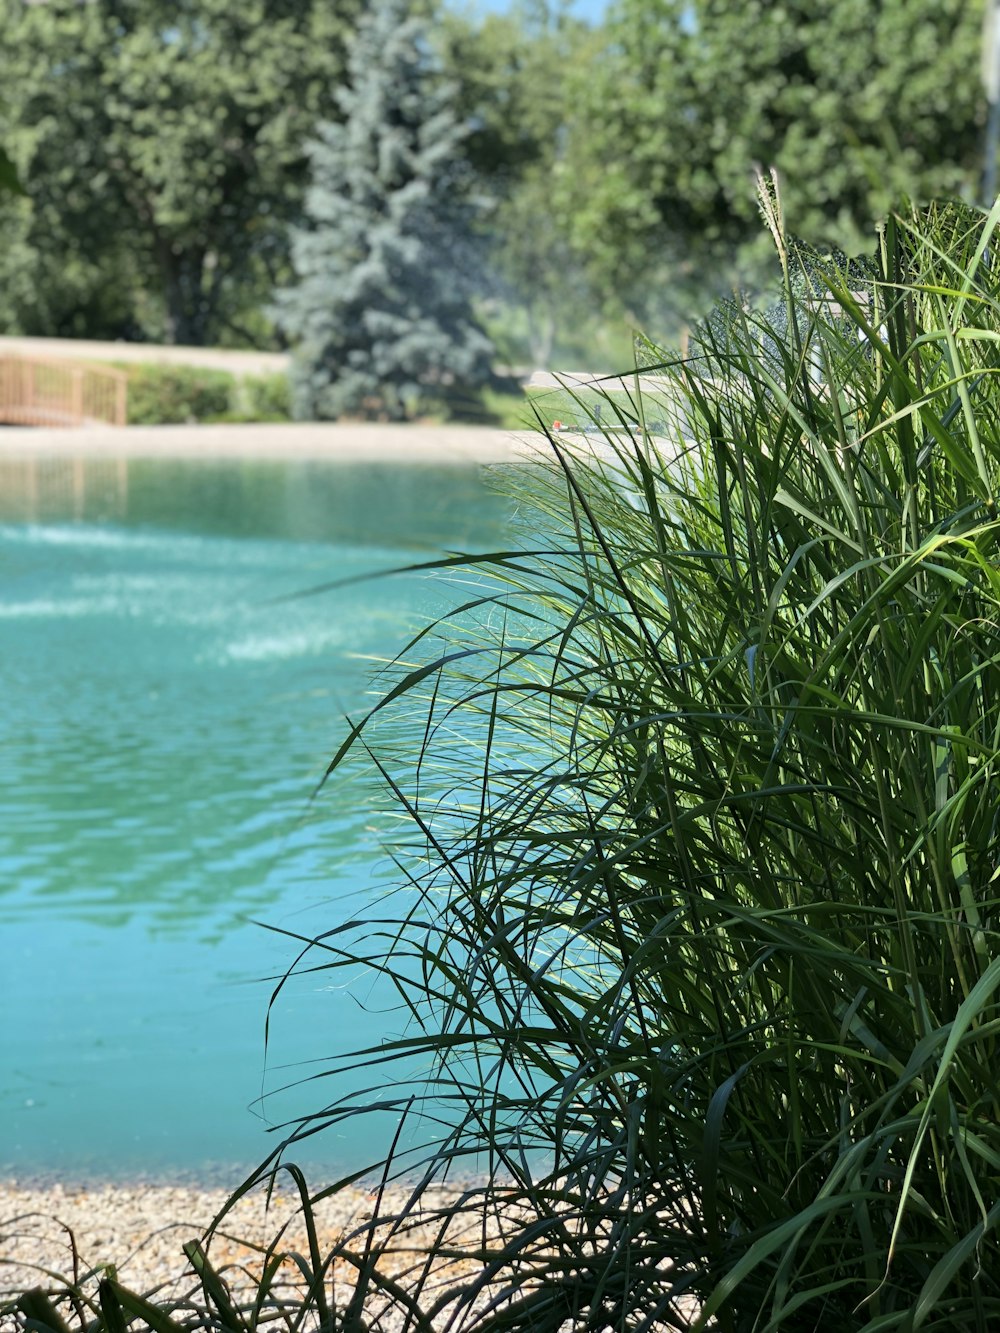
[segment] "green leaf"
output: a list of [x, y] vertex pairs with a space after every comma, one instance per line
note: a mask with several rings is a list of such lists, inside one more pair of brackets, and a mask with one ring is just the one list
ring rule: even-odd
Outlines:
[[1000, 1216], [1000, 1202], [991, 1208], [987, 1217], [958, 1241], [934, 1266], [924, 1283], [914, 1309], [912, 1328], [915, 1332], [922, 1327], [928, 1318], [937, 1311], [940, 1300], [959, 1271], [979, 1248], [988, 1231], [995, 1227]]
[[99, 1286], [99, 1301], [107, 1333], [126, 1333], [127, 1325], [122, 1306], [111, 1279], [103, 1279]]
[[[122, 1310], [131, 1316], [145, 1321], [152, 1333], [185, 1333], [184, 1325], [172, 1318], [161, 1308], [146, 1298], [135, 1293], [114, 1280], [109, 1279], [102, 1283], [102, 1288], [107, 1287], [109, 1298], [117, 1301]], [[109, 1326], [108, 1333], [113, 1333], [113, 1329]], [[104, 1307], [102, 1296], [102, 1312]]]
[[238, 1331], [245, 1329], [245, 1321], [233, 1303], [230, 1290], [212, 1265], [204, 1248], [198, 1240], [184, 1243], [184, 1252], [199, 1278], [206, 1293], [223, 1319], [228, 1330]]
[[5, 150], [0, 145], [0, 190], [24, 196], [26, 192], [21, 183], [16, 168]]
[[852, 1192], [818, 1199], [795, 1215], [770, 1229], [746, 1250], [710, 1294], [692, 1327], [692, 1333], [699, 1333], [708, 1326], [710, 1320], [745, 1279], [762, 1263], [790, 1243], [797, 1242], [806, 1230], [832, 1213], [852, 1208], [856, 1202], [863, 1200], [875, 1200], [878, 1196], [867, 1192]]
[[36, 1288], [23, 1293], [18, 1299], [17, 1307], [30, 1322], [30, 1327], [38, 1333], [69, 1333], [69, 1328], [46, 1293]]

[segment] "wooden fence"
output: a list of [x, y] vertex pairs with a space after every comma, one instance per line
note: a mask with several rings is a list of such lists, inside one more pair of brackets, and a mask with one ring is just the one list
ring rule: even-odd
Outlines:
[[43, 359], [4, 353], [0, 355], [0, 423], [35, 426], [77, 427], [100, 424], [124, 426], [126, 422], [127, 376], [125, 372], [112, 368], [56, 359]]

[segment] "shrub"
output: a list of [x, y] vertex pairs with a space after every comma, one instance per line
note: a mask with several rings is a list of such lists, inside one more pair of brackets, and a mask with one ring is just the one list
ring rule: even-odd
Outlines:
[[235, 383], [234, 377], [227, 372], [184, 366], [146, 364], [128, 367], [128, 424], [137, 425], [196, 422], [229, 412]]
[[291, 393], [287, 374], [279, 372], [245, 377], [242, 384], [247, 410], [247, 419], [255, 421], [283, 421], [291, 419]]
[[403, 874], [396, 906], [327, 934], [305, 965], [356, 970], [365, 962], [393, 980], [409, 1020], [403, 1036], [344, 1059], [371, 1064], [374, 1094], [335, 1101], [301, 1125], [292, 1140], [360, 1114], [407, 1115], [413, 1094], [393, 1084], [426, 1063], [424, 1146], [399, 1147], [391, 1169], [432, 1179], [483, 1166], [488, 1177], [440, 1215], [440, 1249], [459, 1220], [508, 1207], [513, 1220], [445, 1294], [416, 1289], [427, 1319], [450, 1307], [465, 1328], [642, 1329], [713, 1327], [724, 1330], [991, 1328], [1000, 1320], [1000, 1267], [992, 1234], [1000, 1217], [1000, 1108], [997, 1104], [1000, 713], [999, 435], [1000, 285], [986, 255], [1000, 209], [987, 219], [956, 207], [887, 222], [873, 263], [846, 268], [786, 245], [775, 198], [764, 199], [783, 262], [784, 299], [774, 311], [725, 308], [700, 330], [685, 361], [661, 356], [619, 431], [586, 453], [553, 436], [548, 460], [510, 474], [533, 544], [476, 562], [484, 580], [465, 611], [409, 645], [398, 681], [332, 758], [331, 773], [355, 751], [371, 753], [414, 837], [395, 849]]

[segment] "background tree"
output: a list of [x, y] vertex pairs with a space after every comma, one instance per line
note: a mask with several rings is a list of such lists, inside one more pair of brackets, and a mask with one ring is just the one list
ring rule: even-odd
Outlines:
[[459, 151], [464, 135], [452, 105], [452, 94], [430, 53], [424, 22], [408, 14], [406, 0], [380, 0], [360, 22], [349, 52], [349, 81], [336, 94], [343, 123], [325, 123], [310, 148], [311, 182], [304, 206], [308, 225], [293, 234], [292, 253], [298, 284], [279, 294], [279, 325], [297, 345], [294, 396], [298, 416], [332, 418], [347, 412], [398, 418], [412, 415], [423, 401], [456, 383], [469, 387], [489, 379], [490, 343], [474, 321], [462, 258], [469, 236], [470, 208], [463, 198]]
[[0, 0], [0, 75], [12, 127], [5, 142], [31, 198], [4, 204], [0, 220], [9, 242], [0, 260], [0, 283], [9, 294], [0, 317], [11, 331], [165, 338], [175, 342], [256, 341], [266, 326], [254, 312], [286, 272], [287, 228], [301, 204], [306, 165], [303, 144], [319, 117], [330, 113], [356, 0], [251, 0], [236, 7], [223, 0], [94, 0], [81, 6], [72, 0]]
[[605, 27], [602, 51], [572, 89], [581, 114], [573, 123], [563, 213], [572, 219], [573, 247], [587, 256], [594, 281], [626, 290], [651, 286], [648, 267], [662, 254], [669, 259], [673, 284], [723, 286], [750, 266], [761, 247], [754, 192], [753, 164], [776, 167], [781, 174], [789, 230], [814, 244], [854, 251], [867, 242], [871, 224], [899, 196], [926, 197], [972, 189], [979, 167], [983, 102], [979, 73], [983, 10], [981, 0], [841, 0], [821, 7], [803, 0], [753, 0], [616, 0]]
[[563, 206], [570, 203], [559, 182], [567, 169], [566, 144], [576, 110], [570, 90], [577, 72], [591, 69], [599, 38], [593, 27], [569, 14], [567, 6], [545, 0], [522, 0], [506, 12], [476, 17], [464, 12], [443, 14], [437, 36], [445, 68], [459, 87], [458, 109], [469, 129], [464, 152], [487, 204], [481, 224], [486, 235], [488, 264], [483, 281], [486, 313], [507, 358], [548, 366], [553, 354], [580, 358], [586, 347], [598, 355], [602, 330], [623, 314], [615, 292], [607, 285], [599, 291], [589, 279], [587, 261], [573, 246], [571, 221]]
[[[816, 245], [854, 250], [892, 198], [972, 190], [980, 165], [984, 101], [979, 74], [983, 0], [839, 0], [821, 7], [802, 0], [615, 0], [605, 22], [588, 28], [556, 0], [521, 0], [510, 12], [472, 17], [436, 8], [449, 0], [412, 0], [398, 12], [434, 12], [433, 38], [445, 75], [458, 86], [454, 108], [466, 136], [449, 153], [474, 173], [480, 201], [477, 310], [509, 361], [615, 367], [628, 358], [628, 339], [609, 344], [607, 332], [641, 326], [662, 337], [706, 299], [753, 275], [761, 246], [753, 189], [753, 164], [780, 169], [789, 229]], [[290, 229], [301, 221], [308, 165], [305, 147], [319, 123], [340, 121], [346, 42], [362, 0], [103, 0], [0, 0], [0, 86], [5, 103], [4, 144], [30, 197], [3, 196], [0, 331], [265, 345], [276, 337], [267, 303], [290, 279]], [[431, 64], [425, 34], [417, 63]], [[456, 229], [448, 245], [454, 270]]]

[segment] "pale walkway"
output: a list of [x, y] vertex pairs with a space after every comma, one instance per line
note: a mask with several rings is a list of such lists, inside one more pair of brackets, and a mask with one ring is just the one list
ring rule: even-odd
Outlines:
[[89, 457], [247, 458], [433, 462], [462, 464], [500, 462], [518, 458], [545, 441], [538, 434], [458, 425], [391, 425], [360, 423], [243, 423], [114, 427], [97, 426], [80, 429], [0, 427], [0, 457]]
[[287, 372], [289, 361], [288, 354], [253, 351], [123, 342], [105, 342], [71, 339], [0, 336], [0, 355], [13, 354], [28, 357], [139, 364], [183, 365], [225, 371], [237, 375], [279, 373]]

